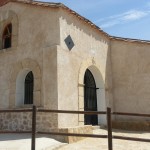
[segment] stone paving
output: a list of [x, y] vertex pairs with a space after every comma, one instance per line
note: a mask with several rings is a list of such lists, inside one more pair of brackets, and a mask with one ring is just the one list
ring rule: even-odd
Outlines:
[[[107, 139], [89, 138], [87, 138], [85, 139], [75, 143], [64, 145], [64, 146], [57, 149], [58, 150], [108, 150], [107, 141], [108, 143]], [[121, 140], [113, 140], [113, 150], [150, 150], [150, 143], [142, 142], [131, 141]], [[136, 132], [126, 131], [114, 130], [113, 133], [113, 135], [118, 135], [123, 136], [134, 137], [150, 139], [150, 132]], [[107, 134], [107, 131], [103, 129], [96, 129], [98, 130], [94, 130], [94, 134]]]

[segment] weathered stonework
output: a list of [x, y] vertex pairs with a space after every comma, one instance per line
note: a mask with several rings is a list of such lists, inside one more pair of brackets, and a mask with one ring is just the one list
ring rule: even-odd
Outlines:
[[[90, 125], [84, 125], [86, 126], [82, 126], [72, 127], [66, 128], [52, 129], [53, 132], [64, 133], [69, 133], [84, 134], [92, 134], [93, 132], [92, 126]], [[76, 142], [80, 140], [84, 139], [84, 137], [67, 136], [54, 136], [54, 138], [61, 141], [61, 142], [65, 142], [70, 143]]]
[[[0, 130], [7, 131], [31, 131], [32, 127], [32, 113], [30, 112], [22, 112], [20, 113], [6, 113], [0, 114]], [[49, 131], [54, 128], [57, 128], [57, 120], [55, 120], [56, 116], [55, 114], [40, 113], [38, 112], [36, 119], [37, 127], [36, 125], [37, 131]]]

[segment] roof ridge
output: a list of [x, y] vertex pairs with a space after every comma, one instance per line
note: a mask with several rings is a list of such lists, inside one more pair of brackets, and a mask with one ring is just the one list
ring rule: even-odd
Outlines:
[[[33, 0], [32, 2], [45, 3], [53, 4], [57, 4], [64, 5], [64, 4], [60, 2], [56, 3], [58, 2], [51, 2], [39, 1]], [[19, 1], [21, 0], [17, 0]]]
[[145, 40], [133, 38], [128, 38], [115, 36], [110, 36], [110, 39], [113, 40], [119, 40], [129, 42], [139, 42], [146, 43], [150, 43], [150, 40]]

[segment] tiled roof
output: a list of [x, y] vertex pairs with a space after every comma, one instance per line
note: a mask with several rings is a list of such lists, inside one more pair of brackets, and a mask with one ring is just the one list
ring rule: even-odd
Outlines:
[[150, 40], [134, 39], [130, 38], [117, 37], [115, 36], [110, 36], [111, 41], [112, 40], [116, 40], [129, 42], [134, 43], [135, 42], [146, 43], [150, 44]]
[[84, 17], [80, 15], [76, 12], [72, 10], [63, 4], [61, 3], [45, 2], [34, 1], [30, 0], [32, 1], [28, 0], [29, 1], [25, 0], [0, 0], [0, 8], [3, 5], [7, 4], [9, 2], [13, 2], [26, 4], [30, 5], [39, 6], [46, 7], [57, 8], [61, 8], [67, 10], [70, 14], [75, 15], [79, 19], [83, 21], [87, 24], [91, 26], [91, 27], [95, 29], [99, 32], [108, 37], [112, 40], [117, 40], [129, 42], [135, 42], [150, 43], [150, 41], [146, 40], [135, 39], [125, 38], [112, 36], [103, 31], [102, 29], [97, 26], [89, 20]]

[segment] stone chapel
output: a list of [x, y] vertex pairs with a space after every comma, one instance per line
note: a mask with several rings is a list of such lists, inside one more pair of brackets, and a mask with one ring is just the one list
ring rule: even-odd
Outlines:
[[[117, 37], [112, 36], [106, 33], [90, 21], [61, 3], [44, 2], [40, 2], [29, 0], [1, 0], [0, 3], [0, 109], [20, 109], [29, 108], [35, 105], [40, 108], [65, 110], [94, 111], [106, 111], [106, 107], [111, 107], [113, 111], [119, 112], [142, 113], [146, 113], [150, 114], [150, 41]], [[106, 116], [93, 116], [69, 114], [55, 114], [51, 115], [42, 113], [37, 118], [39, 123], [38, 128], [45, 130], [51, 128], [59, 128], [74, 127], [84, 125], [106, 125]], [[28, 113], [10, 114], [0, 114], [0, 128], [9, 130], [30, 129], [31, 123], [31, 115]], [[146, 118], [118, 116], [113, 116], [113, 122], [131, 120], [141, 122], [150, 121], [150, 119]], [[13, 119], [17, 116], [18, 119]]]

